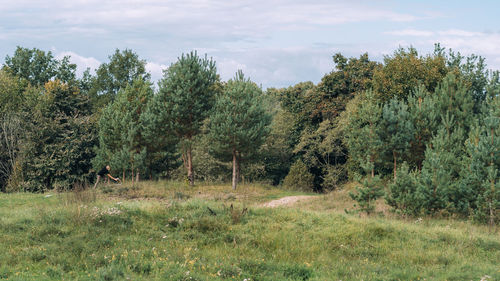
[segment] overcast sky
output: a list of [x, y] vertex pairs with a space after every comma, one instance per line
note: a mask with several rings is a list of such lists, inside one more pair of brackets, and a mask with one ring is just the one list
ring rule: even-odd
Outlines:
[[382, 61], [384, 55], [390, 54], [399, 46], [407, 47], [413, 45], [422, 55], [432, 51], [434, 43], [440, 42], [442, 46], [466, 54], [474, 53], [485, 57], [489, 68], [500, 70], [500, 1], [487, 1], [373, 0], [369, 1], [353, 0], [313, 0], [309, 1], [289, 0], [117, 0], [18, 0], [12, 1], [0, 0], [0, 60], [14, 53], [16, 46], [52, 51], [56, 57], [71, 55], [72, 61], [78, 65], [80, 73], [89, 66], [93, 70], [108, 59], [115, 49], [131, 49], [148, 62], [147, 68], [155, 81], [162, 76], [162, 70], [174, 62], [181, 54], [194, 50], [214, 58], [223, 80], [229, 80], [239, 68], [255, 82], [265, 87], [286, 87], [302, 81], [312, 81], [316, 83], [333, 68], [332, 55], [339, 52], [347, 56], [358, 56], [367, 51], [372, 59]]

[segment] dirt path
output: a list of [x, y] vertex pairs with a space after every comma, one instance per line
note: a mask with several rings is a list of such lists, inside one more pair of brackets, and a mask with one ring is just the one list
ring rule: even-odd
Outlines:
[[263, 207], [268, 207], [272, 208], [282, 206], [287, 206], [292, 205], [302, 200], [308, 200], [315, 197], [316, 196], [305, 195], [301, 195], [303, 196], [289, 196], [278, 199], [262, 204]]

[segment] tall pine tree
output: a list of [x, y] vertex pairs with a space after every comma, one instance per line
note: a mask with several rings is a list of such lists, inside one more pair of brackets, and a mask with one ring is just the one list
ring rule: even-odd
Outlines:
[[243, 72], [240, 70], [233, 79], [228, 81], [222, 93], [218, 95], [215, 104], [208, 126], [210, 137], [213, 141], [213, 153], [220, 158], [231, 157], [233, 165], [232, 180], [232, 188], [236, 189], [239, 180], [240, 168], [240, 163], [243, 157], [247, 156], [253, 152], [258, 150], [264, 141], [269, 130], [268, 126], [271, 120], [271, 116], [266, 111], [264, 106], [262, 90], [253, 82], [245, 78]]
[[383, 128], [383, 140], [386, 146], [386, 149], [392, 157], [393, 167], [393, 176], [395, 180], [397, 176], [396, 172], [398, 159], [401, 160], [408, 152], [409, 145], [414, 133], [414, 128], [408, 108], [407, 104], [403, 101], [400, 101], [393, 97], [383, 108], [383, 115], [381, 127]]
[[187, 171], [187, 175], [190, 185], [194, 185], [194, 179], [192, 153], [192, 143], [195, 136], [200, 133], [203, 122], [208, 115], [215, 101], [215, 95], [218, 90], [217, 85], [218, 77], [214, 60], [206, 58], [200, 58], [195, 51], [182, 56], [164, 72], [164, 77], [159, 83], [159, 93], [155, 95], [151, 110], [156, 113], [157, 117], [155, 119], [158, 128], [163, 127], [166, 134], [172, 133], [179, 139], [183, 162]]
[[144, 136], [144, 127], [142, 123], [141, 116], [146, 109], [148, 102], [153, 96], [153, 93], [150, 82], [138, 79], [124, 89], [119, 91], [115, 101], [106, 107], [99, 121], [99, 126], [100, 146], [98, 150], [98, 156], [94, 162], [97, 169], [107, 164], [111, 164], [113, 170], [122, 172], [124, 177], [127, 172], [133, 180], [139, 178], [139, 174], [147, 171], [146, 159], [148, 143], [154, 141]]

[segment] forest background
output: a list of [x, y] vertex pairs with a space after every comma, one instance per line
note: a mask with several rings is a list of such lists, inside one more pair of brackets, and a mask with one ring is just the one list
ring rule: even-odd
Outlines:
[[165, 72], [156, 86], [145, 69], [146, 62], [131, 50], [117, 50], [92, 73], [89, 68], [80, 78], [76, 74], [76, 66], [66, 57], [57, 60], [50, 51], [18, 47], [13, 55], [6, 57], [0, 75], [0, 188], [2, 192], [68, 190], [93, 183], [96, 171], [109, 163], [112, 173], [127, 181], [162, 178], [184, 180], [192, 186], [197, 182], [231, 182], [234, 189], [239, 181], [264, 183], [308, 191], [325, 192], [340, 188], [347, 181], [359, 181], [358, 189], [350, 195], [364, 212], [372, 212], [374, 200], [382, 196], [396, 212], [409, 216], [432, 215], [457, 216], [494, 224], [500, 221], [500, 84], [498, 71], [489, 71], [483, 58], [473, 55], [467, 57], [436, 44], [433, 54], [420, 55], [415, 48], [399, 48], [379, 62], [371, 60], [367, 53], [351, 59], [337, 53], [332, 57], [336, 67], [317, 83], [303, 82], [287, 88], [262, 88], [239, 71], [228, 81], [221, 81], [213, 59], [195, 52], [183, 54]]

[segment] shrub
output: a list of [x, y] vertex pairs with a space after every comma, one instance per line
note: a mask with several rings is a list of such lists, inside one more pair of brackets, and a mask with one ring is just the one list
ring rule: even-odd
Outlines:
[[406, 215], [417, 215], [420, 209], [418, 206], [418, 201], [415, 195], [415, 193], [417, 186], [417, 180], [415, 172], [410, 172], [409, 169], [408, 164], [405, 162], [398, 168], [395, 181], [389, 185], [389, 189], [386, 196], [386, 200], [387, 204]]
[[375, 209], [373, 202], [380, 197], [384, 195], [383, 186], [382, 181], [378, 175], [373, 177], [368, 176], [362, 181], [362, 185], [356, 187], [357, 193], [350, 192], [349, 194], [352, 199], [358, 202], [359, 208], [360, 211], [364, 211], [368, 214], [372, 213]]
[[323, 178], [323, 182], [322, 187], [326, 190], [334, 190], [338, 188], [347, 178], [347, 172], [344, 165], [330, 165], [326, 168], [326, 172]]
[[293, 189], [293, 190], [312, 191], [314, 186], [314, 176], [309, 171], [306, 165], [299, 159], [292, 165], [288, 174], [285, 178], [283, 184], [286, 188]]

